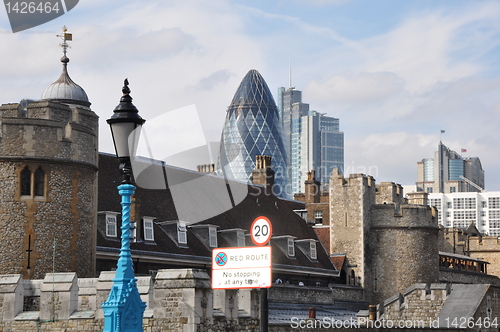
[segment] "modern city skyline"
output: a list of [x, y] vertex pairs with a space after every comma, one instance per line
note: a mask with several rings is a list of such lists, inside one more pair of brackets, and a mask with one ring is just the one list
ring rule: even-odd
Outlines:
[[339, 129], [339, 119], [315, 111], [311, 111], [308, 104], [302, 102], [302, 92], [292, 87], [286, 89], [282, 86], [278, 90], [278, 100], [288, 158], [289, 174], [293, 193], [304, 192], [304, 182], [307, 178], [307, 171], [315, 170], [317, 180], [327, 186], [331, 172], [336, 167], [343, 175], [344, 167], [344, 134]]
[[249, 182], [252, 172], [255, 168], [256, 156], [262, 155], [271, 156], [272, 169], [276, 172], [274, 193], [280, 196], [288, 197], [290, 194], [288, 189], [287, 164], [286, 150], [283, 139], [282, 126], [275, 101], [266, 83], [260, 73], [252, 68], [246, 75], [241, 82], [227, 110], [226, 117], [223, 128], [220, 143], [220, 150], [217, 165], [217, 174], [226, 178]]
[[[423, 191], [431, 193], [478, 192], [485, 189], [484, 172], [479, 157], [463, 157], [458, 153], [452, 150], [440, 142], [433, 158], [427, 158], [417, 163], [417, 181], [416, 183], [417, 191]], [[461, 150], [466, 153], [466, 148]]]
[[[141, 1], [82, 2], [67, 14], [37, 27], [20, 33], [12, 33], [6, 11], [0, 10], [0, 28], [3, 40], [0, 90], [6, 101], [40, 98], [40, 87], [54, 83], [54, 71], [60, 72], [59, 50], [41, 47], [51, 43], [64, 23], [75, 36], [71, 60], [79, 65], [69, 69], [71, 77], [85, 89], [96, 110], [113, 109], [115, 99], [110, 97], [108, 87], [119, 85], [126, 76], [134, 83], [134, 98], [142, 101], [138, 106], [146, 119], [190, 105], [196, 105], [207, 142], [219, 142], [227, 106], [243, 76], [252, 68], [258, 68], [264, 76], [277, 102], [276, 88], [288, 85], [289, 58], [294, 63], [292, 84], [304, 92], [304, 100], [313, 108], [341, 119], [341, 128], [345, 133], [345, 174], [369, 173], [379, 181], [393, 181], [404, 184], [415, 183], [415, 162], [431, 156], [439, 140], [439, 129], [447, 129], [442, 141], [450, 147], [465, 148], [474, 156], [479, 156], [487, 176], [487, 190], [500, 190], [500, 160], [497, 156], [500, 136], [497, 123], [499, 104], [500, 57], [499, 38], [500, 2], [494, 0], [474, 1], [420, 1], [416, 0], [358, 1], [210, 1], [148, 1], [145, 7]], [[162, 132], [162, 157], [192, 148], [191, 141], [178, 139], [186, 130], [177, 124], [191, 118], [179, 114], [168, 130]], [[104, 112], [99, 119], [100, 152], [114, 152]]]

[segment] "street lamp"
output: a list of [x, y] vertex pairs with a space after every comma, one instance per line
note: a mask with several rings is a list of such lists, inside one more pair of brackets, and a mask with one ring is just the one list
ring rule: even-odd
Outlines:
[[135, 188], [132, 184], [132, 171], [130, 155], [135, 153], [141, 127], [145, 120], [140, 117], [138, 110], [132, 103], [128, 80], [124, 80], [123, 95], [118, 106], [114, 110], [114, 115], [106, 121], [110, 125], [116, 154], [120, 162], [120, 169], [123, 175], [122, 183], [118, 187], [119, 193], [122, 197], [121, 206], [122, 204], [121, 248], [116, 273], [108, 299], [102, 305], [104, 316], [104, 332], [143, 332], [142, 320], [146, 304], [141, 300], [134, 275], [130, 249], [130, 228], [130, 214], [131, 198], [134, 193]]

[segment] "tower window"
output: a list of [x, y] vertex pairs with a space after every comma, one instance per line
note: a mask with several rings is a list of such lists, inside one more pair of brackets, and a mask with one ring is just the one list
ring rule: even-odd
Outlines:
[[35, 176], [35, 181], [34, 192], [35, 196], [44, 196], [44, 173], [40, 167], [35, 171], [35, 173], [34, 178]]
[[26, 166], [21, 172], [21, 195], [30, 196], [31, 196], [31, 173], [28, 167]]

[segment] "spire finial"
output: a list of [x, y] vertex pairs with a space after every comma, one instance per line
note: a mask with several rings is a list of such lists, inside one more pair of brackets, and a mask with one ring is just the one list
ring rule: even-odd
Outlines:
[[61, 34], [55, 35], [58, 37], [62, 39], [63, 41], [59, 46], [63, 48], [63, 57], [61, 58], [61, 62], [64, 62], [62, 63], [66, 64], [69, 62], [69, 58], [66, 56], [67, 52], [67, 49], [71, 47], [70, 46], [67, 42], [68, 41], [72, 41], [72, 35], [71, 33], [67, 33], [67, 29], [65, 25], [64, 25], [62, 29], [63, 33]]
[[127, 77], [124, 81], [124, 85], [122, 89], [122, 91], [124, 95], [124, 96], [129, 95], [131, 91], [129, 87], [128, 86], [129, 84], [128, 79]]

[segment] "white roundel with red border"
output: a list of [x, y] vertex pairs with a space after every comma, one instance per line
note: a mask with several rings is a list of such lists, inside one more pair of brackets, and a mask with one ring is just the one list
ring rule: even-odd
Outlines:
[[263, 246], [270, 240], [272, 233], [272, 226], [270, 221], [267, 217], [261, 216], [254, 220], [251, 226], [250, 232], [251, 238], [255, 245], [259, 246]]

